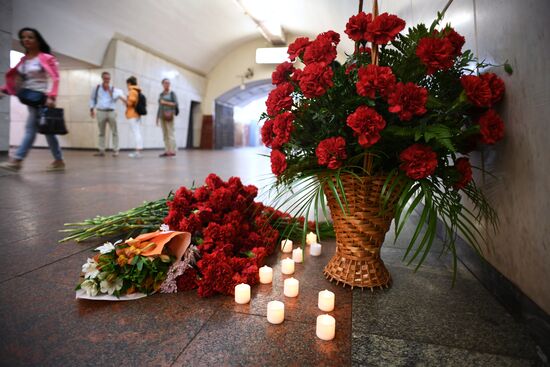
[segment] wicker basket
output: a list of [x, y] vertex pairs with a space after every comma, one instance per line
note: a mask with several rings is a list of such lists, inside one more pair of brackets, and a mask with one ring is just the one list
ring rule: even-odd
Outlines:
[[343, 184], [347, 206], [346, 213], [343, 213], [339, 204], [332, 191], [325, 185], [324, 190], [334, 223], [337, 246], [335, 254], [324, 269], [325, 276], [332, 281], [341, 282], [352, 287], [367, 287], [372, 289], [376, 287], [389, 287], [392, 279], [380, 256], [380, 250], [394, 215], [394, 206], [397, 199], [398, 190], [394, 190], [395, 195], [391, 198], [384, 215], [380, 215], [380, 195], [387, 176], [365, 176], [360, 179], [350, 175], [342, 175], [341, 179]]

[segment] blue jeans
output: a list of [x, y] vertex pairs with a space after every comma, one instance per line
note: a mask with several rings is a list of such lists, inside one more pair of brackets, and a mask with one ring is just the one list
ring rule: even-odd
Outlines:
[[[26, 157], [33, 144], [36, 137], [39, 114], [38, 107], [27, 106], [29, 113], [26, 123], [25, 130], [25, 134], [23, 140], [21, 144], [16, 151], [14, 157], [15, 159], [22, 160]], [[55, 135], [45, 135], [48, 144], [51, 152], [53, 156], [56, 160], [63, 160], [62, 152], [57, 138]]]

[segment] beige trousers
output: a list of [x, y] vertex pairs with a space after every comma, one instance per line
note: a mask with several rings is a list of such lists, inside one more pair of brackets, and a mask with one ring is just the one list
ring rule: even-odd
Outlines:
[[161, 124], [163, 135], [164, 142], [165, 146], [165, 149], [167, 153], [176, 153], [177, 148], [176, 146], [176, 142], [174, 128], [174, 121], [170, 121], [168, 122], [161, 119]]
[[104, 152], [105, 150], [105, 145], [106, 125], [108, 124], [110, 129], [112, 133], [112, 147], [114, 151], [119, 151], [118, 133], [117, 128], [116, 115], [115, 111], [103, 111], [97, 110], [96, 113], [99, 131], [98, 147], [99, 151]]

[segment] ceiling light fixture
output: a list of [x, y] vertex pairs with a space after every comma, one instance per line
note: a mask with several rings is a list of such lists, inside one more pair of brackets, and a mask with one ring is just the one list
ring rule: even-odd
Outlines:
[[254, 10], [251, 10], [250, 5], [255, 3], [251, 3], [241, 0], [233, 0], [256, 25], [259, 31], [262, 35], [271, 45], [276, 46], [286, 45], [286, 37], [280, 23], [274, 20], [268, 19], [262, 19], [265, 17], [258, 13], [258, 9]]

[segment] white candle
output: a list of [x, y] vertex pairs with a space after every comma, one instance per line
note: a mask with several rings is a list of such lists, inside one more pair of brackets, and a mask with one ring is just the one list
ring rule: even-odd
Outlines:
[[320, 291], [318, 295], [318, 307], [323, 311], [329, 312], [334, 310], [335, 296], [333, 292], [326, 290], [322, 291]]
[[287, 297], [297, 297], [299, 293], [299, 281], [292, 277], [291, 278], [285, 279], [284, 282], [284, 295]]
[[259, 269], [259, 275], [260, 283], [264, 284], [268, 284], [272, 282], [273, 273], [273, 269], [270, 267], [265, 265]]
[[295, 264], [294, 260], [289, 258], [286, 258], [281, 261], [281, 270], [283, 274], [289, 275], [294, 273]]
[[309, 232], [306, 236], [306, 242], [309, 246], [310, 245], [314, 243], [317, 243], [317, 235], [315, 233], [311, 232]]
[[293, 246], [293, 241], [288, 239], [285, 239], [281, 241], [281, 251], [284, 253], [288, 253], [292, 252]]
[[284, 303], [279, 301], [270, 301], [267, 305], [267, 321], [273, 324], [279, 324], [283, 322], [284, 320]]
[[322, 247], [319, 243], [312, 243], [310, 247], [310, 255], [313, 256], [319, 256], [321, 255], [321, 251]]
[[320, 339], [325, 340], [332, 340], [335, 335], [335, 318], [329, 315], [325, 314], [326, 315], [320, 315], [317, 317], [316, 328], [316, 334]]
[[235, 286], [235, 302], [239, 304], [245, 304], [249, 302], [250, 300], [250, 286], [247, 284], [242, 283]]
[[302, 263], [303, 261], [303, 252], [302, 248], [297, 248], [293, 250], [292, 255], [292, 259], [293, 259], [295, 263]]

